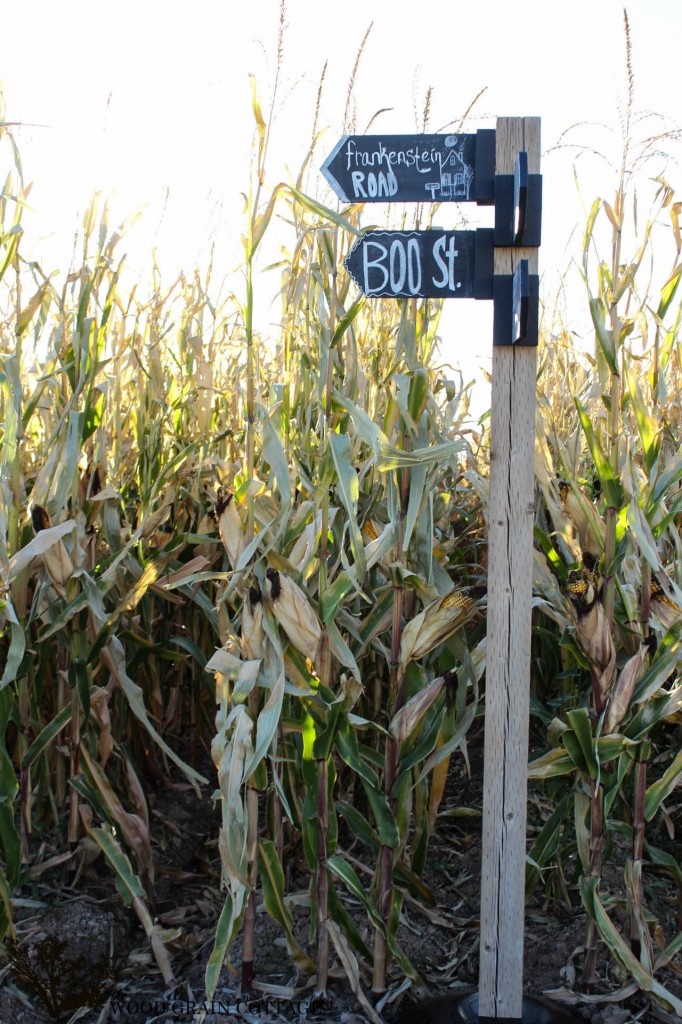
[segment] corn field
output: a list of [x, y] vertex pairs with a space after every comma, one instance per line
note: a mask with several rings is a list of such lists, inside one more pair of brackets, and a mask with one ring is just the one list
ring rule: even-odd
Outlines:
[[[400, 942], [404, 900], [429, 901], [423, 876], [454, 758], [468, 765], [471, 728], [485, 713], [488, 418], [471, 423], [469, 389], [438, 363], [439, 304], [429, 300], [364, 301], [341, 266], [363, 224], [363, 207], [333, 208], [303, 191], [312, 148], [295, 183], [269, 187], [266, 164], [270, 126], [254, 89], [255, 157], [245, 213], [242, 294], [223, 294], [212, 268], [163, 284], [157, 272], [147, 295], [124, 285], [123, 227], [111, 227], [105, 202], [93, 201], [82, 227], [80, 257], [66, 276], [48, 276], [26, 257], [21, 218], [28, 194], [14, 137], [0, 116], [4, 184], [0, 198], [1, 593], [0, 598], [0, 930], [10, 962], [22, 934], [17, 900], [41, 851], [99, 860], [143, 929], [166, 986], [175, 978], [167, 936], [154, 917], [154, 832], [145, 779], [182, 777], [197, 791], [216, 792], [223, 901], [204, 975], [209, 998], [239, 936], [241, 990], [252, 990], [259, 902], [281, 930], [292, 964], [323, 995], [338, 964], [368, 1017], [396, 979], [420, 986], [419, 970]], [[592, 351], [575, 347], [569, 324], [544, 321], [538, 374], [530, 780], [543, 817], [530, 831], [526, 873], [527, 898], [584, 911], [587, 924], [580, 976], [568, 999], [590, 1001], [604, 987], [604, 961], [615, 965], [612, 998], [625, 1001], [641, 991], [664, 1012], [681, 1014], [682, 876], [679, 860], [682, 694], [682, 426], [680, 345], [681, 203], [669, 181], [638, 178], [642, 154], [627, 132], [612, 197], [595, 199], [587, 214], [579, 268], [594, 341]], [[260, 248], [266, 236], [279, 239], [279, 328], [274, 342], [253, 331]], [[307, 874], [307, 936], [294, 923], [286, 866], [295, 857]], [[648, 895], [661, 878], [677, 888], [677, 921], [660, 921]], [[372, 870], [363, 875], [346, 849], [352, 835]], [[624, 867], [619, 885], [603, 871], [618, 850]]]

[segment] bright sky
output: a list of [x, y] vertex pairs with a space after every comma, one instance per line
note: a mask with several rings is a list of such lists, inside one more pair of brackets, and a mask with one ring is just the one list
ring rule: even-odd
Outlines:
[[[0, 0], [4, 44], [1, 70], [8, 120], [26, 123], [17, 133], [27, 179], [34, 182], [27, 232], [46, 271], [65, 270], [71, 260], [74, 234], [95, 188], [109, 194], [116, 223], [145, 205], [146, 212], [125, 241], [131, 265], [144, 273], [154, 244], [168, 283], [175, 269], [202, 263], [212, 240], [225, 273], [239, 264], [243, 225], [241, 192], [247, 190], [252, 126], [248, 74], [254, 73], [266, 111], [275, 74], [279, 0], [191, 0], [118, 0], [114, 6], [85, 0]], [[586, 122], [569, 137], [617, 157], [626, 79], [622, 4], [616, 0], [574, 0], [569, 4], [540, 0], [491, 0], [482, 4], [437, 0], [346, 0], [333, 4], [319, 0], [288, 0], [281, 80], [268, 174], [271, 185], [299, 168], [309, 147], [320, 74], [328, 60], [319, 124], [329, 127], [317, 150], [307, 189], [332, 202], [318, 168], [341, 134], [349, 80], [363, 35], [373, 24], [355, 82], [353, 105], [357, 133], [363, 132], [377, 111], [390, 108], [373, 122], [372, 132], [411, 133], [420, 128], [426, 92], [433, 87], [429, 129], [434, 132], [457, 120], [483, 88], [467, 128], [493, 127], [496, 115], [542, 116], [544, 195], [543, 244], [539, 258], [549, 293], [574, 251], [567, 242], [573, 226], [583, 221], [573, 179], [575, 163], [588, 203], [597, 193], [610, 197], [615, 176], [603, 161], [573, 148], [553, 149], [567, 127]], [[682, 4], [677, 0], [630, 0], [627, 7], [631, 25], [637, 108], [666, 116], [646, 132], [682, 123], [682, 90], [679, 86], [679, 41], [682, 36]], [[489, 355], [491, 304], [450, 303], [444, 322], [445, 354], [455, 363], [465, 348], [471, 359], [470, 332], [477, 354]], [[275, 277], [256, 284], [268, 300], [277, 291]], [[439, 225], [456, 227], [456, 213], [440, 208]], [[261, 329], [276, 314], [263, 303]], [[383, 207], [375, 206], [366, 220], [380, 223]], [[679, 167], [667, 172], [679, 181]]]

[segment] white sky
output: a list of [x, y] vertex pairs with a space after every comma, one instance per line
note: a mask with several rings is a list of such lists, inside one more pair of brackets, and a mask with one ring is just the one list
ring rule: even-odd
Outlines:
[[[119, 0], [114, 4], [75, 0], [0, 0], [3, 43], [0, 70], [9, 120], [27, 124], [17, 134], [27, 180], [34, 182], [26, 233], [46, 271], [65, 270], [71, 260], [74, 233], [95, 188], [109, 194], [116, 223], [143, 206], [147, 209], [122, 246], [140, 275], [148, 268], [151, 245], [156, 245], [166, 281], [179, 266], [189, 270], [204, 259], [210, 241], [216, 241], [221, 274], [238, 266], [243, 225], [241, 192], [247, 189], [252, 128], [248, 73], [255, 74], [266, 111], [274, 78], [280, 0]], [[357, 132], [363, 132], [377, 110], [392, 108], [373, 123], [372, 132], [414, 133], [428, 87], [433, 88], [429, 129], [433, 132], [458, 119], [481, 89], [486, 89], [467, 128], [493, 127], [495, 115], [542, 116], [544, 194], [543, 245], [539, 256], [548, 292], [577, 249], [568, 243], [572, 227], [583, 220], [573, 180], [575, 162], [587, 202], [600, 193], [610, 198], [615, 176], [602, 161], [573, 149], [551, 150], [567, 127], [582, 121], [605, 127], [577, 129], [570, 137], [617, 156], [622, 105], [626, 90], [622, 4], [616, 0], [491, 0], [466, 4], [452, 0], [288, 0], [282, 74], [268, 174], [270, 185], [299, 169], [310, 142], [319, 78], [328, 60], [319, 125], [329, 127], [317, 151], [307, 188], [332, 201], [317, 168], [342, 133], [348, 84], [362, 36], [373, 25], [356, 80], [354, 96]], [[679, 82], [682, 5], [678, 0], [631, 0], [627, 5], [632, 34], [637, 110], [650, 110], [682, 125], [682, 89]], [[489, 354], [491, 304], [449, 303], [444, 323], [445, 353], [455, 363], [463, 353]], [[271, 276], [256, 286], [267, 300], [276, 293], [277, 280]], [[457, 212], [440, 207], [438, 224], [455, 227]], [[365, 219], [379, 224], [385, 207], [374, 206]], [[276, 314], [261, 304], [261, 329]], [[667, 172], [679, 181], [679, 167]]]

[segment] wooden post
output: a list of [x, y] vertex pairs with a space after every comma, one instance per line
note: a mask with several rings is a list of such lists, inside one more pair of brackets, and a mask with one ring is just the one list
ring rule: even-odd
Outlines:
[[[484, 788], [483, 803], [479, 1017], [522, 1018], [525, 857], [533, 541], [536, 350], [535, 346], [494, 346], [492, 366], [488, 595]], [[496, 127], [496, 174], [513, 174], [517, 153], [527, 151], [529, 173], [540, 172], [540, 118], [499, 118]], [[495, 250], [495, 274], [512, 274], [519, 260], [528, 258], [530, 274], [538, 274], [538, 250], [529, 248], [501, 248]]]

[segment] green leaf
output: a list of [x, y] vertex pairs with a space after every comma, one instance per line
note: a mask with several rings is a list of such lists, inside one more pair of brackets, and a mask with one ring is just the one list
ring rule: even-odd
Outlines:
[[635, 495], [627, 507], [627, 520], [632, 535], [642, 555], [655, 573], [661, 571], [662, 567], [657, 545], [648, 522]]
[[353, 583], [346, 573], [340, 572], [332, 584], [326, 588], [324, 592], [320, 597], [320, 615], [324, 623], [328, 623], [333, 620], [340, 605], [347, 593], [353, 589]]
[[41, 731], [25, 753], [22, 762], [22, 767], [26, 768], [33, 764], [46, 748], [71, 719], [72, 713], [72, 706], [69, 701], [57, 714]]
[[362, 776], [361, 781], [373, 814], [382, 845], [393, 849], [397, 848], [400, 842], [400, 836], [396, 821], [386, 796], [381, 790], [370, 785]]
[[421, 878], [402, 861], [399, 861], [394, 868], [394, 877], [396, 884], [405, 888], [411, 896], [418, 900], [425, 906], [435, 908], [438, 902], [434, 894]]
[[17, 617], [9, 593], [0, 602], [0, 609], [10, 627], [10, 638], [9, 649], [7, 650], [5, 663], [0, 681], [0, 693], [15, 679], [20, 668], [26, 649], [26, 641], [24, 631]]
[[337, 733], [340, 727], [344, 724], [345, 718], [343, 711], [343, 699], [334, 702], [329, 709], [326, 716], [325, 726], [323, 730], [316, 738], [313, 744], [313, 758], [317, 760], [325, 761], [329, 758], [334, 742]]
[[[14, 802], [18, 787], [15, 769], [5, 745], [6, 732], [14, 701], [14, 696], [10, 688], [0, 692], [0, 846], [3, 850], [4, 870], [0, 872], [9, 889], [18, 885], [19, 879], [21, 856], [20, 836], [14, 821]], [[5, 912], [5, 926], [9, 926], [12, 915]]]
[[414, 527], [422, 505], [426, 481], [427, 469], [426, 465], [419, 465], [412, 468], [410, 473], [408, 503], [405, 519], [403, 544], [406, 551], [408, 549]]
[[370, 849], [378, 854], [381, 844], [378, 834], [371, 826], [364, 816], [351, 804], [343, 800], [336, 801], [337, 812], [344, 818], [350, 830], [350, 834], [358, 838]]
[[682, 779], [682, 750], [677, 753], [674, 760], [660, 779], [647, 788], [645, 799], [645, 817], [648, 822], [654, 817], [660, 805], [679, 784]]
[[384, 443], [380, 443], [378, 469], [382, 471], [387, 471], [399, 468], [409, 468], [443, 462], [449, 462], [453, 456], [466, 449], [465, 441], [453, 440], [407, 451]]
[[213, 948], [206, 967], [205, 976], [205, 986], [207, 997], [212, 1000], [228, 950], [237, 932], [233, 918], [233, 903], [229, 892], [226, 896], [215, 932]]
[[664, 318], [674, 298], [682, 276], [682, 264], [678, 264], [669, 278], [662, 288], [660, 302], [656, 314], [660, 321]]
[[278, 858], [274, 843], [270, 840], [262, 840], [258, 845], [258, 863], [264, 903], [266, 911], [283, 928], [289, 954], [301, 971], [306, 974], [314, 974], [315, 966], [295, 938], [293, 918], [285, 900], [284, 890], [285, 886], [284, 872]]
[[134, 897], [144, 901], [147, 897], [144, 888], [138, 876], [134, 871], [126, 854], [110, 830], [103, 827], [93, 829], [87, 829], [88, 834], [102, 850], [107, 861], [116, 874], [119, 890], [129, 904]]
[[603, 450], [600, 440], [596, 435], [591, 422], [580, 400], [576, 397], [574, 401], [577, 409], [581, 425], [585, 434], [592, 458], [600, 481], [602, 492], [607, 502], [610, 507], [620, 509], [623, 503], [623, 488], [620, 480], [615, 473]]
[[556, 855], [560, 845], [562, 823], [568, 812], [573, 797], [570, 793], [563, 796], [546, 822], [535, 840], [526, 858], [525, 877], [525, 883], [526, 899], [528, 899], [543, 868], [549, 864]]
[[334, 876], [340, 879], [365, 908], [374, 926], [386, 938], [391, 951], [398, 961], [404, 973], [409, 977], [414, 979], [418, 977], [416, 970], [404, 953], [399, 945], [393, 932], [387, 928], [381, 916], [366, 895], [365, 889], [353, 868], [338, 856], [332, 856], [327, 859], [327, 866]]
[[277, 410], [269, 416], [263, 415], [263, 459], [270, 466], [271, 474], [275, 481], [277, 490], [281, 496], [284, 507], [289, 508], [291, 504], [292, 488], [288, 462], [281, 438], [273, 423]]
[[340, 928], [352, 946], [363, 958], [368, 966], [373, 962], [371, 951], [363, 939], [355, 922], [343, 905], [333, 881], [329, 878], [328, 905], [329, 916]]
[[[598, 767], [595, 757], [594, 748], [594, 742], [589, 714], [587, 708], [579, 708], [567, 713], [567, 718], [579, 745], [585, 767], [592, 779], [597, 779]], [[569, 744], [571, 733], [567, 731], [563, 733], [561, 738], [569, 752], [573, 753]]]
[[332, 432], [329, 437], [330, 445], [339, 485], [340, 498], [347, 514], [347, 524], [349, 531], [349, 537], [353, 554], [355, 570], [358, 584], [362, 585], [366, 572], [366, 562], [363, 542], [357, 519], [357, 503], [359, 495], [358, 482], [358, 475], [353, 462], [349, 438], [347, 434], [340, 434]]
[[651, 511], [657, 511], [662, 500], [671, 488], [682, 479], [682, 455], [678, 454], [666, 465], [662, 467], [652, 486], [648, 506]]
[[660, 444], [654, 421], [648, 410], [644, 401], [637, 377], [631, 364], [626, 359], [625, 369], [631, 403], [633, 408], [642, 446], [644, 461], [648, 472], [650, 475], [657, 460]]
[[346, 668], [349, 668], [357, 680], [361, 682], [361, 673], [353, 654], [338, 628], [333, 621], [329, 621], [326, 625], [329, 640], [330, 648], [334, 656], [340, 664]]
[[330, 208], [325, 206], [321, 203], [291, 186], [282, 183], [277, 188], [289, 192], [303, 208], [316, 215], [325, 221], [330, 221], [353, 235], [360, 236], [363, 232], [353, 225], [349, 220]]
[[682, 697], [682, 683], [672, 690], [651, 698], [643, 706], [639, 707], [637, 712], [630, 721], [625, 730], [625, 734], [630, 742], [634, 742], [648, 736], [656, 723], [669, 716], [679, 712], [680, 704]]
[[624, 781], [632, 766], [635, 754], [635, 749], [630, 747], [626, 747], [617, 759], [617, 768], [613, 785], [612, 784], [604, 796], [604, 817], [608, 820], [612, 808]]
[[10, 887], [4, 871], [0, 868], [0, 939], [10, 930], [12, 935], [14, 935], [14, 931], [12, 923], [13, 912]]
[[370, 612], [362, 622], [359, 630], [362, 640], [362, 646], [358, 656], [363, 653], [374, 639], [390, 627], [392, 621], [394, 600], [393, 587], [388, 587], [380, 591]]
[[598, 344], [601, 351], [611, 372], [617, 375], [618, 371], [615, 340], [611, 329], [607, 328], [605, 320], [605, 312], [603, 304], [598, 298], [590, 295], [589, 300], [590, 312]]
[[574, 794], [574, 824], [577, 850], [584, 875], [589, 872], [590, 858], [590, 829], [589, 824], [591, 803], [589, 795], [581, 788], [576, 787]]
[[84, 658], [74, 658], [69, 667], [69, 674], [73, 673], [73, 678], [77, 691], [80, 703], [83, 710], [83, 725], [87, 724], [90, 713], [90, 700], [91, 684], [88, 664]]
[[677, 858], [673, 856], [669, 853], [653, 846], [645, 840], [645, 847], [648, 855], [652, 862], [670, 872], [679, 890], [682, 892], [682, 869]]
[[206, 654], [191, 640], [188, 637], [175, 635], [168, 638], [168, 643], [176, 645], [193, 656], [201, 669], [205, 669], [207, 662]]
[[56, 634], [61, 633], [64, 628], [77, 614], [88, 606], [88, 599], [86, 594], [81, 591], [77, 595], [69, 604], [65, 606], [57, 616], [50, 620], [50, 625], [39, 633], [39, 641], [43, 642]]
[[366, 297], [362, 294], [356, 300], [351, 307], [340, 320], [337, 326], [332, 339], [332, 347], [334, 347], [340, 339], [346, 332], [366, 302]]
[[364, 409], [356, 405], [349, 399], [338, 391], [333, 391], [334, 403], [344, 409], [350, 416], [358, 436], [361, 440], [377, 454], [381, 445], [389, 443], [387, 437], [378, 425], [373, 422]]
[[9, 560], [7, 583], [13, 582], [22, 571], [28, 567], [35, 557], [46, 552], [63, 537], [74, 530], [76, 525], [74, 521], [70, 519], [57, 525], [41, 531], [24, 547], [18, 550]]
[[403, 744], [404, 753], [401, 752], [397, 774], [392, 796], [396, 796], [396, 788], [399, 784], [403, 774], [410, 771], [416, 764], [422, 764], [435, 748], [437, 743], [446, 710], [442, 696], [437, 703], [431, 706], [426, 715], [426, 720], [421, 723], [421, 729], [416, 743], [410, 748]]
[[599, 879], [591, 877], [583, 877], [580, 884], [582, 901], [587, 911], [596, 923], [602, 938], [621, 965], [637, 983], [640, 989], [647, 992], [667, 1010], [682, 1016], [682, 1001], [657, 981], [641, 964], [607, 914], [602, 904], [597, 891]]
[[557, 747], [550, 750], [530, 762], [528, 770], [528, 778], [542, 780], [564, 775], [571, 774], [575, 769], [575, 763], [568, 752]]
[[166, 743], [150, 720], [144, 700], [143, 692], [140, 686], [131, 679], [126, 670], [125, 655], [122, 643], [116, 636], [112, 636], [102, 651], [102, 659], [111, 673], [116, 679], [124, 693], [131, 711], [155, 742], [188, 778], [192, 781], [206, 784], [207, 780], [199, 773], [184, 762], [174, 750]]
[[336, 749], [346, 764], [372, 788], [378, 789], [379, 784], [377, 776], [361, 755], [358, 746], [356, 735], [346, 722], [339, 731], [336, 738]]

